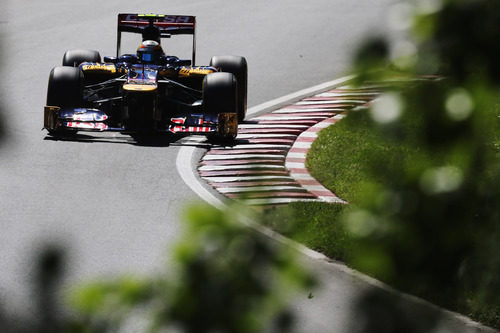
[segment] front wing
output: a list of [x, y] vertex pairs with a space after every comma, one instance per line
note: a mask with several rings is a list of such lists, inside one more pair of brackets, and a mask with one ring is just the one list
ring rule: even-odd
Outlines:
[[[87, 108], [62, 108], [55, 106], [45, 106], [44, 113], [44, 128], [50, 132], [65, 131], [92, 131], [101, 132], [105, 131], [124, 132], [132, 132], [126, 128], [110, 126], [107, 121], [109, 117], [102, 110]], [[237, 113], [221, 113], [217, 115], [201, 114], [191, 114], [175, 115], [170, 118], [170, 123], [165, 129], [155, 129], [154, 132], [162, 132], [178, 134], [200, 134], [205, 135], [216, 134], [223, 137], [235, 137], [237, 133]]]

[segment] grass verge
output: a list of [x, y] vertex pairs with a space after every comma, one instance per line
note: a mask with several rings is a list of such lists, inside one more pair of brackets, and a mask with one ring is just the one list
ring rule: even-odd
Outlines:
[[[419, 153], [417, 141], [407, 141], [398, 146], [385, 144], [378, 133], [368, 129], [369, 113], [361, 111], [352, 113], [342, 121], [322, 131], [309, 152], [306, 164], [311, 174], [326, 187], [333, 191], [341, 198], [348, 201], [350, 205], [320, 203], [294, 203], [281, 207], [276, 207], [266, 211], [263, 218], [264, 224], [289, 237], [336, 260], [344, 261], [351, 266], [350, 257], [355, 246], [342, 221], [342, 217], [346, 211], [356, 206], [360, 199], [361, 187], [354, 184], [361, 184], [368, 179], [373, 180], [372, 174], [373, 168], [377, 168], [377, 173], [386, 183], [399, 175], [391, 174], [389, 170], [395, 170], [398, 166], [411, 169], [411, 163]], [[496, 305], [489, 306], [480, 295], [466, 291], [462, 299], [451, 306], [438, 295], [430, 295], [425, 289], [421, 290], [417, 288], [413, 290], [403, 288], [403, 291], [425, 298], [437, 304], [460, 312], [495, 328], [500, 328], [500, 307]], [[500, 151], [498, 128], [492, 139], [492, 147], [496, 152]], [[437, 151], [427, 159], [439, 158], [441, 151]], [[384, 156], [383, 162], [377, 163], [378, 156]], [[419, 122], [415, 119], [414, 126], [419, 126]]]

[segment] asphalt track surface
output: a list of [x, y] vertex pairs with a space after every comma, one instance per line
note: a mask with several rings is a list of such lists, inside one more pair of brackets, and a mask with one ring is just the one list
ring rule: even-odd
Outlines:
[[[102, 1], [49, 1], [9, 0], [2, 2], [0, 11], [1, 65], [0, 99], [3, 109], [7, 137], [0, 147], [0, 301], [11, 310], [29, 311], [31, 302], [32, 257], [43, 244], [56, 241], [68, 249], [68, 267], [67, 284], [123, 273], [148, 273], [160, 270], [171, 245], [177, 241], [182, 230], [182, 214], [185, 203], [198, 199], [176, 172], [176, 156], [180, 148], [180, 143], [152, 140], [137, 142], [121, 135], [80, 136], [78, 140], [64, 141], [51, 140], [41, 131], [48, 75], [53, 66], [60, 65], [63, 53], [68, 49], [86, 48], [99, 50], [102, 55], [114, 55], [116, 39], [116, 16], [118, 12], [149, 12], [197, 15], [197, 64], [207, 64], [212, 55], [225, 54], [245, 55], [249, 63], [249, 107], [269, 100], [347, 74], [352, 51], [366, 33], [386, 30], [386, 13], [392, 0], [313, 0], [306, 3], [295, 0], [280, 1], [154, 0], [143, 2], [126, 0]], [[349, 305], [364, 282], [329, 266], [319, 265], [313, 267], [318, 276], [329, 281], [311, 300], [301, 300], [296, 306], [301, 315], [299, 331], [322, 332], [343, 331], [349, 320]], [[129, 44], [131, 52], [137, 45]]]

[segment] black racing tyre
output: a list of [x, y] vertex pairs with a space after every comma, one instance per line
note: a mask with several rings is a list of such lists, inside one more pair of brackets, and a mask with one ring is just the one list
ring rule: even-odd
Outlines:
[[78, 67], [81, 63], [86, 62], [94, 62], [101, 63], [101, 57], [99, 52], [94, 50], [69, 50], [64, 53], [62, 64], [64, 66]]
[[234, 75], [230, 73], [217, 72], [206, 75], [203, 82], [203, 101], [204, 111], [209, 114], [230, 113], [236, 113], [238, 105], [237, 83]]
[[64, 67], [56, 67], [51, 70], [49, 78], [46, 104], [50, 106], [69, 107], [77, 107], [82, 105], [82, 73], [79, 68], [63, 66]]
[[217, 67], [221, 72], [225, 72], [232, 73], [236, 77], [238, 88], [238, 121], [241, 122], [244, 120], [246, 114], [247, 104], [248, 75], [248, 68], [246, 59], [244, 57], [236, 56], [213, 56], [210, 62], [210, 66]]
[[[202, 92], [203, 90], [203, 105], [205, 113], [216, 115], [223, 113], [230, 113], [237, 114], [238, 108], [238, 88], [236, 79], [233, 74], [224, 72], [217, 72], [209, 74], [204, 78]], [[226, 126], [219, 123], [217, 133], [215, 139], [223, 141], [232, 141], [237, 133], [226, 132]], [[222, 120], [218, 115], [219, 121]], [[237, 126], [237, 121], [235, 125]]]

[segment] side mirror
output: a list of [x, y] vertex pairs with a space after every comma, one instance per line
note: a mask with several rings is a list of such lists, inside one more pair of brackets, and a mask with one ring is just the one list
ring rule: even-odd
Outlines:
[[174, 63], [175, 65], [180, 66], [191, 66], [191, 60], [189, 60], [177, 59]]
[[129, 63], [134, 64], [139, 62], [139, 60], [137, 56], [133, 54], [123, 54], [125, 55], [121, 55], [116, 61], [122, 63]]
[[105, 56], [103, 59], [105, 63], [117, 63], [117, 59], [118, 61], [117, 57]]

